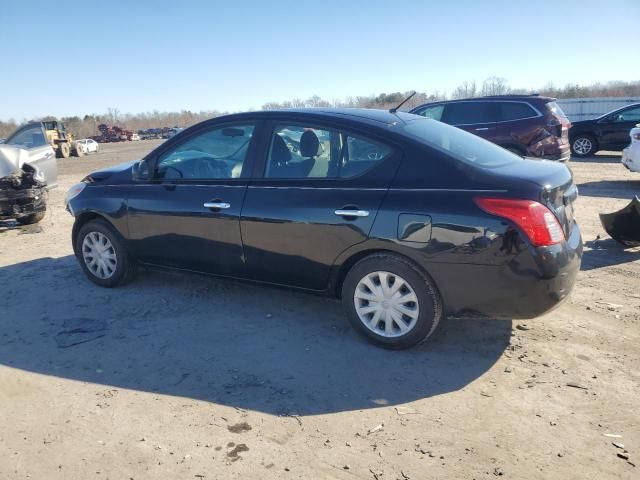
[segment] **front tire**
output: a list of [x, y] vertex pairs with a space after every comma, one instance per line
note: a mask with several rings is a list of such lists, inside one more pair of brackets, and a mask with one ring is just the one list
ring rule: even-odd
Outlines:
[[16, 219], [16, 222], [21, 225], [29, 225], [37, 223], [41, 221], [46, 216], [46, 211], [41, 211], [25, 216]]
[[403, 349], [412, 347], [426, 341], [435, 330], [442, 316], [442, 302], [438, 291], [434, 283], [426, 273], [409, 260], [394, 254], [381, 253], [368, 256], [356, 263], [347, 274], [342, 287], [342, 300], [352, 326], [370, 341], [379, 346], [390, 349]]
[[125, 247], [122, 239], [118, 232], [106, 221], [98, 219], [87, 222], [81, 227], [75, 240], [75, 252], [82, 269], [87, 277], [96, 284], [103, 287], [112, 288], [126, 283], [132, 279], [135, 274], [136, 267]]
[[70, 155], [70, 147], [68, 143], [64, 142], [60, 143], [59, 142], [58, 150], [57, 154], [58, 158], [68, 158]]
[[572, 139], [571, 144], [571, 150], [574, 155], [578, 157], [585, 157], [593, 155], [598, 151], [598, 146], [595, 138], [590, 135], [579, 135]]

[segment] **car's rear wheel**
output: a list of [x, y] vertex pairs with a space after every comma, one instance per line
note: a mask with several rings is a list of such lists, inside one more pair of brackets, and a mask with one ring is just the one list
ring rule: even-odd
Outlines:
[[79, 157], [81, 157], [85, 155], [85, 151], [82, 149], [84, 148], [79, 145], [76, 145], [73, 150], [73, 152], [74, 156]]
[[391, 349], [400, 349], [412, 347], [427, 340], [434, 331], [442, 316], [442, 301], [435, 285], [426, 273], [410, 261], [394, 254], [380, 253], [366, 257], [354, 265], [348, 273], [343, 283], [342, 298], [351, 323], [355, 329], [372, 342], [380, 346]]
[[588, 135], [579, 135], [572, 140], [571, 145], [571, 150], [573, 154], [579, 157], [584, 157], [594, 155], [598, 149], [596, 141], [592, 136]]
[[106, 221], [97, 219], [90, 221], [81, 227], [76, 238], [76, 255], [84, 272], [91, 281], [101, 286], [111, 288], [126, 283], [135, 275], [136, 266], [130, 257], [118, 232], [110, 225]]

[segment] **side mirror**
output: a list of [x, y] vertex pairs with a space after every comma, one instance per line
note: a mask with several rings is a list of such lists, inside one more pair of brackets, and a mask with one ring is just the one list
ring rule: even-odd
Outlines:
[[148, 163], [144, 160], [140, 160], [133, 165], [132, 170], [132, 179], [135, 181], [146, 181], [150, 179], [150, 172]]

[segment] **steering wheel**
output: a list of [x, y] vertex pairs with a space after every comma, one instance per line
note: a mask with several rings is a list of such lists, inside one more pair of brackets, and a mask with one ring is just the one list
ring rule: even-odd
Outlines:
[[194, 171], [196, 178], [231, 178], [231, 171], [225, 162], [215, 160], [208, 158], [202, 158], [197, 160], [194, 167]]

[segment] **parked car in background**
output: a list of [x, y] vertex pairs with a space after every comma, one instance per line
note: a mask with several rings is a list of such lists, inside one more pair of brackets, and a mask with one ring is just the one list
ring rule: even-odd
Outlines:
[[12, 173], [8, 169], [13, 165], [14, 170], [20, 168], [23, 164], [27, 163], [34, 167], [41, 172], [41, 178], [47, 185], [49, 189], [57, 187], [57, 164], [55, 152], [47, 140], [46, 133], [41, 122], [27, 124], [19, 128], [11, 135], [7, 138], [5, 142], [0, 148], [3, 154], [4, 163], [3, 173], [6, 172]]
[[46, 210], [47, 190], [57, 186], [57, 164], [55, 151], [47, 140], [43, 126], [40, 122], [26, 125], [20, 128], [8, 138], [4, 144], [0, 145], [0, 220], [12, 219], [23, 225], [36, 223], [44, 218]]
[[411, 110], [412, 113], [437, 120], [461, 128], [522, 156], [564, 161], [569, 160], [570, 152], [568, 132], [571, 124], [553, 98], [531, 95], [506, 95], [483, 97], [430, 103], [419, 106]]
[[569, 135], [571, 144], [571, 149], [574, 155], [581, 157], [592, 155], [601, 150], [612, 150], [617, 151], [621, 150], [628, 144], [630, 131], [640, 120], [640, 104], [632, 104], [605, 114], [595, 119], [574, 122]]
[[[132, 278], [137, 264], [154, 265], [285, 286], [341, 297], [353, 326], [368, 339], [387, 348], [406, 348], [424, 341], [432, 334], [443, 315], [470, 311], [500, 318], [533, 318], [553, 308], [569, 295], [580, 267], [582, 248], [581, 233], [572, 215], [577, 192], [570, 170], [563, 164], [525, 160], [478, 137], [448, 125], [411, 114], [361, 109], [302, 110], [231, 114], [200, 123], [171, 138], [143, 159], [92, 173], [69, 190], [65, 204], [75, 220], [72, 232], [73, 249], [86, 276], [97, 285], [114, 288]], [[301, 134], [294, 147], [288, 140], [294, 131]]]
[[132, 141], [137, 141], [141, 140], [140, 134], [134, 133], [132, 134], [131, 134], [129, 138], [131, 142]]
[[623, 150], [622, 155], [622, 162], [625, 167], [631, 171], [640, 173], [640, 123], [636, 125], [636, 127], [631, 129], [630, 133], [631, 141], [630, 145]]
[[84, 154], [95, 153], [99, 152], [99, 143], [94, 140], [89, 138], [85, 139], [77, 140], [76, 143], [77, 147], [82, 149]]
[[169, 128], [166, 133], [163, 137], [168, 139], [171, 138], [184, 130], [184, 128], [176, 127], [172, 127], [174, 128]]

